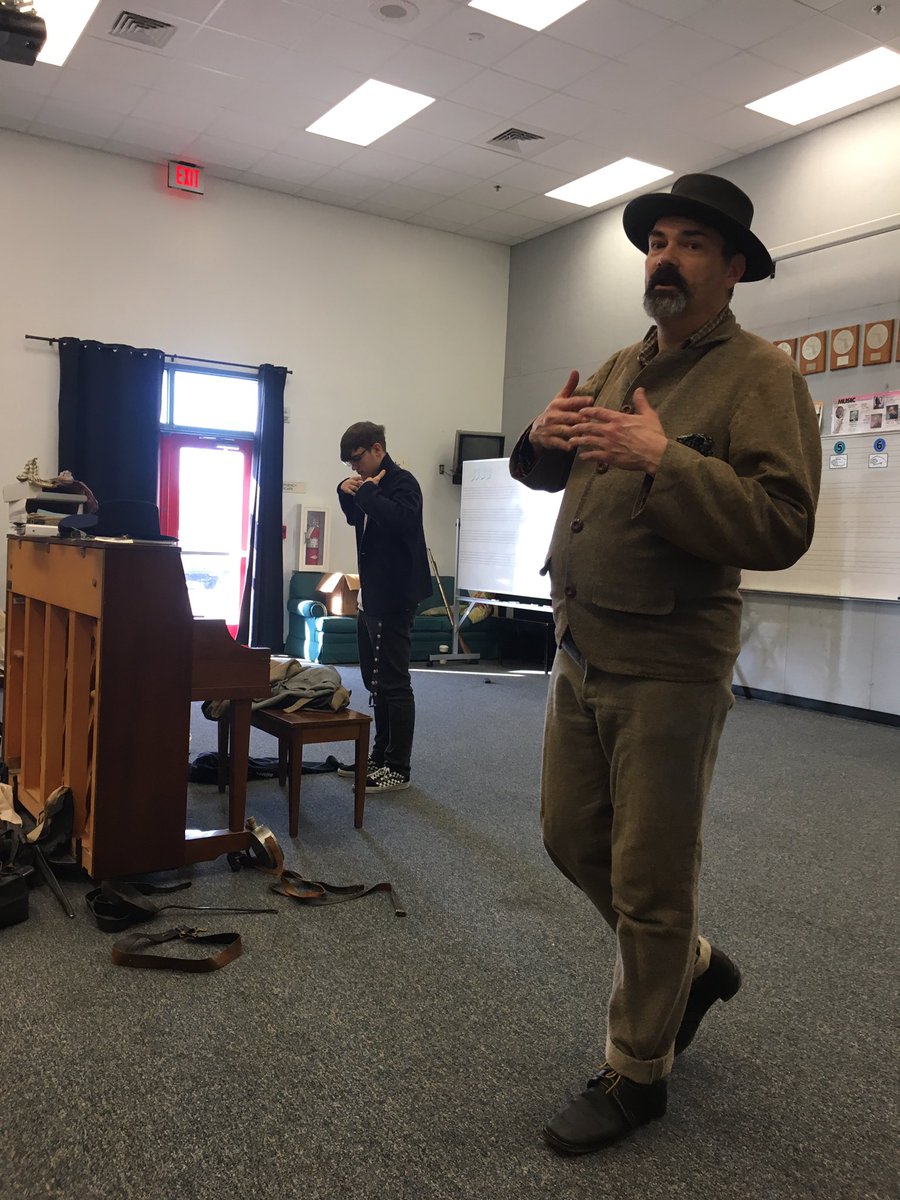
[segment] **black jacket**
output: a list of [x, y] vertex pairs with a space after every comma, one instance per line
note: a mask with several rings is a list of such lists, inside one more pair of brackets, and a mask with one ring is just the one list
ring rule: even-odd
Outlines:
[[386, 474], [378, 484], [366, 481], [353, 496], [337, 489], [339, 502], [349, 524], [355, 527], [363, 610], [374, 616], [415, 610], [419, 602], [433, 592], [423, 528], [421, 490], [413, 474], [398, 466], [386, 453], [380, 465]]

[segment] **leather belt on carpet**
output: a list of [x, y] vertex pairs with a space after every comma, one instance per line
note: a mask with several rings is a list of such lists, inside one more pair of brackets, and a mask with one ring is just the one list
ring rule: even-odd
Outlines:
[[103, 881], [100, 886], [86, 894], [85, 900], [100, 929], [107, 932], [120, 932], [132, 925], [152, 919], [167, 908], [188, 911], [230, 913], [277, 913], [276, 908], [262, 908], [195, 906], [176, 904], [155, 905], [147, 896], [177, 892], [191, 886], [190, 881], [164, 885], [118, 881]]
[[[242, 953], [241, 935], [235, 932], [217, 933], [208, 933], [200, 929], [185, 927], [177, 927], [157, 933], [131, 933], [117, 940], [112, 947], [112, 960], [114, 964], [131, 967], [174, 970], [196, 973], [210, 972], [224, 967]], [[204, 946], [223, 946], [218, 953], [202, 958], [152, 954], [150, 948], [179, 938], [186, 943]]]
[[339, 903], [359, 898], [377, 892], [387, 892], [397, 917], [407, 916], [406, 911], [401, 904], [394, 888], [390, 882], [380, 882], [367, 887], [361, 884], [341, 886], [305, 879], [295, 871], [283, 870], [277, 881], [270, 886], [270, 891], [293, 898], [302, 903], [317, 906]]

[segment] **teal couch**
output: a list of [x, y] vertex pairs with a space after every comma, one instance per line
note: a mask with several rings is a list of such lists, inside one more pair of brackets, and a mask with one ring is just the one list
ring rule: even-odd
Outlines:
[[[322, 594], [316, 591], [315, 585], [321, 577], [321, 572], [297, 571], [291, 575], [287, 605], [288, 617], [288, 634], [285, 645], [285, 654], [310, 661], [328, 664], [358, 663], [356, 618], [328, 614]], [[413, 625], [411, 653], [411, 661], [428, 661], [431, 655], [440, 653], [440, 645], [452, 646], [452, 633], [450, 620], [443, 611], [438, 615], [422, 615], [428, 610], [444, 607], [437, 584], [432, 578], [433, 594], [420, 603]], [[504, 618], [491, 615], [474, 624], [468, 619], [461, 624], [460, 632], [470, 651], [485, 659], [499, 660], [503, 654], [508, 623]], [[441, 581], [448, 599], [452, 605], [453, 579], [444, 575]]]

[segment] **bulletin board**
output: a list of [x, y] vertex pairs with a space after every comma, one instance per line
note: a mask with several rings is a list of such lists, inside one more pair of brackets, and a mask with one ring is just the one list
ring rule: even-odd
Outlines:
[[774, 572], [744, 571], [741, 586], [747, 590], [893, 601], [900, 601], [900, 434], [890, 417], [900, 380], [900, 230], [889, 230], [870, 237], [820, 249], [812, 253], [777, 262], [775, 279], [738, 287], [734, 308], [740, 324], [779, 345], [797, 364], [821, 413], [822, 483], [813, 542], [808, 552], [790, 569]]

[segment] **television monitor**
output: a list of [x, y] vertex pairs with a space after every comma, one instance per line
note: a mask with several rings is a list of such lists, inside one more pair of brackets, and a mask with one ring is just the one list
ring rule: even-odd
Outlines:
[[457, 430], [456, 435], [453, 463], [452, 483], [461, 485], [463, 463], [472, 460], [490, 459], [503, 457], [505, 452], [505, 439], [502, 433]]

